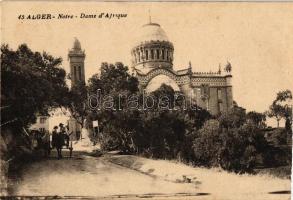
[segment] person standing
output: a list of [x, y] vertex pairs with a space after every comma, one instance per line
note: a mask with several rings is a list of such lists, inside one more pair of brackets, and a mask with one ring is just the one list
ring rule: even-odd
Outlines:
[[43, 148], [45, 152], [44, 153], [45, 157], [48, 157], [50, 154], [50, 149], [51, 151], [50, 146], [50, 135], [48, 131], [44, 131], [42, 138]]
[[65, 139], [67, 148], [69, 148], [70, 144], [70, 136], [71, 136], [73, 132], [69, 132], [69, 126], [68, 125], [64, 127], [66, 128], [65, 131], [66, 129], [65, 134]]
[[62, 158], [62, 153], [63, 139], [61, 132], [60, 130], [58, 133], [57, 129], [58, 131], [58, 126], [55, 126], [53, 131], [52, 134], [52, 149], [56, 148], [57, 152], [57, 157], [58, 159]]
[[52, 133], [52, 141], [51, 146], [52, 144], [52, 148], [53, 150], [56, 146], [56, 143], [58, 135], [57, 128], [58, 130], [58, 126], [54, 126]]
[[59, 124], [60, 130], [60, 132], [63, 138], [63, 145], [66, 145], [68, 149], [69, 143], [69, 137], [66, 130], [66, 127], [63, 126], [65, 125], [61, 123]]
[[62, 132], [57, 132], [56, 141], [55, 145], [57, 150], [58, 158], [58, 159], [62, 158], [62, 147], [64, 143], [64, 138], [62, 134]]

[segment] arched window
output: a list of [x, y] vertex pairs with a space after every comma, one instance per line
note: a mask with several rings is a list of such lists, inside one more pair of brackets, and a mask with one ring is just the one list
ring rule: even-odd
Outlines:
[[162, 58], [164, 61], [165, 57], [165, 50], [162, 50]]
[[78, 66], [74, 66], [73, 73], [75, 74], [73, 74], [75, 81], [76, 79], [77, 74], [77, 70], [76, 67]]
[[156, 52], [156, 58], [159, 59], [159, 49], [157, 49]]
[[140, 52], [138, 50], [138, 62], [140, 62]]
[[147, 57], [149, 57], [148, 52], [148, 50], [146, 50], [146, 60], [150, 59]]
[[79, 76], [79, 80], [83, 79], [82, 78], [82, 75], [81, 66], [79, 66], [78, 69]]
[[151, 49], [151, 59], [154, 59], [154, 51], [155, 50]]
[[167, 56], [167, 60], [169, 60], [169, 51], [167, 50], [166, 52]]

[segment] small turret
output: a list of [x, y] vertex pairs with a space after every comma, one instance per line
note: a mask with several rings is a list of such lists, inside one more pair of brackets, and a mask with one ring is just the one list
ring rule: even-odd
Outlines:
[[231, 63], [227, 61], [227, 63], [224, 70], [226, 71], [224, 72], [231, 73], [232, 69]]
[[221, 64], [219, 64], [218, 73], [219, 74], [221, 74]]
[[189, 61], [189, 65], [188, 70], [189, 75], [192, 75], [192, 66], [191, 61]]

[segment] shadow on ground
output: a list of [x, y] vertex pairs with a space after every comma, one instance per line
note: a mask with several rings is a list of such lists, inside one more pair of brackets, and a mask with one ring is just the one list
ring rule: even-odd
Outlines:
[[283, 191], [277, 191], [269, 192], [269, 194], [291, 194], [291, 191], [285, 190]]

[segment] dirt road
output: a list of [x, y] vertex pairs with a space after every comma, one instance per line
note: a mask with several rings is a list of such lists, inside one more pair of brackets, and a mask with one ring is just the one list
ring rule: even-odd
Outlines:
[[[82, 198], [91, 199], [101, 198], [106, 199], [173, 199], [229, 200], [266, 199], [277, 200], [290, 198], [290, 181], [271, 178], [265, 179], [261, 177], [244, 175], [240, 176], [223, 172], [216, 172], [212, 170], [195, 168], [160, 160], [153, 160], [132, 156], [114, 156], [118, 159], [117, 163], [107, 157], [95, 157], [83, 152], [78, 153], [74, 152], [74, 158], [64, 158], [60, 160], [53, 158], [29, 164], [24, 167], [18, 180], [14, 180], [12, 195], [23, 196], [37, 196], [45, 199], [45, 196], [68, 199]], [[198, 184], [193, 183], [177, 183], [174, 178], [179, 174], [187, 174], [197, 177]], [[134, 163], [129, 167], [120, 165], [125, 162], [128, 163]]]
[[141, 197], [149, 198], [155, 196], [158, 198], [163, 197], [175, 196], [180, 197], [192, 195], [199, 195], [203, 196], [206, 194], [196, 194], [196, 189], [195, 185], [169, 182], [153, 177], [108, 162], [102, 157], [94, 157], [82, 154], [71, 158], [66, 158], [59, 160], [52, 158], [31, 164], [25, 167], [21, 174], [21, 178], [19, 181], [15, 181], [12, 195], [55, 196], [62, 196], [65, 198], [69, 196], [80, 196], [87, 197], [91, 196], [98, 197]]

